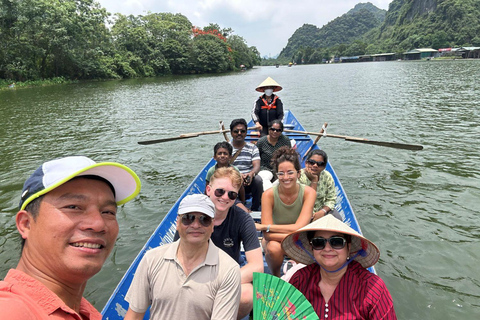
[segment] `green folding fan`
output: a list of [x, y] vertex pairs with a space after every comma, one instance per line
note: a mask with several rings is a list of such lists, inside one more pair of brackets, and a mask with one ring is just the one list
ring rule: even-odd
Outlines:
[[262, 273], [253, 273], [253, 287], [254, 291], [253, 310], [253, 320], [259, 320], [263, 319], [274, 320], [286, 319], [291, 320], [318, 320], [319, 318], [310, 303], [301, 292], [292, 285], [273, 275]]

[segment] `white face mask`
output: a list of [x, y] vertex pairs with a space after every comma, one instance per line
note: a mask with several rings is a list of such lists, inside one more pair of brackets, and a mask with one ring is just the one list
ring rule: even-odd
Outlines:
[[265, 92], [266, 97], [267, 96], [271, 96], [273, 93], [273, 89], [266, 89]]

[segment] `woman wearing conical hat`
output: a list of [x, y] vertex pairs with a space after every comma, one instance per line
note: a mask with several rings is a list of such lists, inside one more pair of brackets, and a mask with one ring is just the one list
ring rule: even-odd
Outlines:
[[334, 216], [329, 214], [288, 235], [282, 242], [282, 247], [286, 254], [294, 260], [307, 266], [297, 271], [292, 277], [289, 282], [302, 292], [312, 305], [320, 319], [362, 319], [373, 320], [377, 319], [396, 320], [396, 316], [391, 296], [384, 282], [380, 277], [366, 269], [372, 266], [378, 261], [380, 253], [375, 244], [364, 237]]
[[255, 102], [252, 112], [252, 119], [254, 122], [257, 129], [261, 131], [261, 136], [267, 135], [269, 126], [273, 120], [283, 120], [284, 113], [283, 110], [283, 104], [279, 97], [273, 93], [282, 90], [282, 87], [274, 80], [270, 77], [267, 77], [255, 90], [263, 93]]

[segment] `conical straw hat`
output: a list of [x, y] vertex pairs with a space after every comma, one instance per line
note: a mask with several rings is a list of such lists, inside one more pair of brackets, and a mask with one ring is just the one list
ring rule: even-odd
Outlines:
[[272, 90], [275, 92], [282, 90], [282, 87], [274, 80], [270, 77], [269, 77], [263, 81], [256, 89], [256, 91], [260, 92], [264, 92], [265, 91], [265, 87], [269, 87], [271, 86], [276, 87]]
[[352, 239], [350, 247], [350, 256], [352, 257], [358, 253], [360, 253], [353, 259], [359, 262], [365, 269], [372, 266], [379, 260], [380, 252], [375, 244], [361, 235], [356, 231], [332, 215], [329, 214], [288, 235], [282, 242], [282, 247], [287, 255], [297, 262], [309, 265], [315, 262], [313, 258], [313, 250], [307, 238], [307, 231], [328, 231], [351, 235]]

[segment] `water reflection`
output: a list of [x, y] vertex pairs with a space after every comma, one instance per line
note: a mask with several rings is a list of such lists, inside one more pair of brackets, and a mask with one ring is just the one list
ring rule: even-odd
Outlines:
[[0, 268], [1, 277], [18, 262], [19, 248], [14, 219], [23, 182], [43, 161], [68, 154], [83, 154], [100, 161], [112, 160], [127, 164], [139, 174], [143, 185], [141, 196], [119, 209], [120, 236], [115, 249], [104, 268], [87, 287], [86, 295], [100, 309], [146, 240], [177, 198], [213, 154], [213, 146], [222, 136], [208, 136], [149, 146], [139, 146], [137, 141], [173, 136], [183, 133], [217, 129], [220, 119], [228, 125], [233, 118], [248, 117], [258, 93], [253, 89], [269, 75], [285, 88], [279, 94], [285, 104], [309, 131], [319, 131], [324, 121], [329, 123], [327, 132], [368, 138], [374, 140], [422, 144], [426, 148], [420, 152], [384, 148], [325, 138], [320, 140], [344, 186], [366, 236], [379, 245], [382, 255], [377, 269], [392, 293], [399, 319], [439, 319], [446, 318], [472, 319], [480, 313], [478, 299], [480, 288], [476, 267], [480, 254], [477, 250], [480, 236], [478, 222], [480, 190], [478, 161], [480, 152], [477, 139], [480, 135], [478, 96], [480, 91], [480, 63], [476, 61], [431, 61], [427, 62], [403, 62], [260, 68], [238, 74], [176, 77], [120, 81], [95, 82], [0, 92], [0, 153], [2, 160], [0, 175], [0, 259], [5, 262]]

